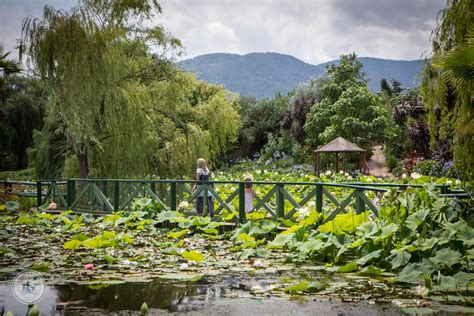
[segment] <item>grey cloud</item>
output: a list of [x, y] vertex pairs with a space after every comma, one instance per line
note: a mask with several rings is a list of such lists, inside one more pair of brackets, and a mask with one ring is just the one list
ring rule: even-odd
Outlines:
[[[437, 12], [444, 7], [444, 0], [243, 0], [159, 0], [165, 12], [153, 22], [162, 24], [175, 36], [181, 40], [189, 57], [211, 52], [246, 53], [258, 51], [272, 51], [293, 55], [307, 62], [315, 64], [338, 58], [341, 54], [355, 51], [358, 55], [397, 59], [417, 59], [430, 48], [429, 36], [435, 22]], [[5, 45], [10, 50], [20, 34], [21, 19], [28, 14], [39, 16], [44, 3], [53, 2], [57, 8], [69, 8], [77, 2], [73, 0], [36, 1], [32, 0], [0, 0], [0, 28], [2, 32], [0, 42], [9, 42]]]
[[421, 29], [430, 30], [430, 23], [426, 21], [434, 22], [438, 11], [445, 6], [445, 0], [344, 0], [335, 0], [331, 2], [332, 10], [338, 13], [335, 17], [339, 22], [341, 27], [346, 27], [351, 25], [374, 26], [385, 28], [390, 28], [407, 31]]

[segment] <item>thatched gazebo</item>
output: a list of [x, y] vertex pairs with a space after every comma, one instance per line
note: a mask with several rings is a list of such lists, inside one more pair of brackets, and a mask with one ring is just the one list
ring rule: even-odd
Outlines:
[[[340, 171], [339, 170], [339, 153], [359, 153], [359, 165], [361, 172], [365, 165], [366, 151], [356, 145], [341, 137], [337, 137], [336, 139], [318, 149], [314, 151], [314, 167], [315, 173], [319, 178], [320, 172], [320, 153], [335, 153], [335, 164], [336, 172]], [[346, 173], [346, 160], [344, 155], [342, 162], [343, 166], [343, 172]]]

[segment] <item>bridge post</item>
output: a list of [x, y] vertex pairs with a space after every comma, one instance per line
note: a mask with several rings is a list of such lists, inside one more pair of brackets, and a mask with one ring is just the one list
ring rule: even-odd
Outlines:
[[42, 183], [41, 181], [37, 181], [36, 183], [37, 193], [37, 205], [39, 211], [39, 208], [42, 204]]
[[276, 198], [277, 214], [277, 218], [284, 218], [284, 196], [282, 191], [284, 187], [283, 184], [277, 184], [278, 189], [276, 192]]
[[176, 211], [177, 207], [177, 187], [176, 182], [171, 182], [170, 185], [170, 207], [171, 211]]
[[362, 196], [364, 193], [364, 191], [360, 189], [357, 189], [356, 194], [356, 213], [361, 213], [365, 211], [365, 204]]
[[244, 223], [246, 222], [245, 203], [245, 187], [244, 183], [239, 183], [239, 222], [243, 224]]
[[449, 186], [445, 185], [442, 185], [440, 188], [440, 193], [443, 194], [447, 194], [449, 190]]
[[[106, 180], [104, 181], [102, 181], [102, 192], [106, 199], [107, 199], [108, 191], [108, 181]], [[107, 211], [107, 207], [105, 203], [103, 203], [103, 211], [105, 212]]]
[[316, 187], [316, 211], [320, 214], [322, 214], [323, 210], [323, 188], [322, 184], [317, 184]]
[[119, 211], [120, 205], [120, 185], [118, 180], [115, 180], [114, 183], [114, 202], [113, 200], [114, 211]]
[[67, 183], [67, 207], [68, 209], [71, 208], [74, 203], [75, 199], [75, 180], [69, 180], [68, 178]]

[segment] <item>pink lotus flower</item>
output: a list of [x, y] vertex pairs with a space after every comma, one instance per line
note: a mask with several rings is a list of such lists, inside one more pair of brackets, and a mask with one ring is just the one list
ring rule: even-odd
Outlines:
[[51, 202], [48, 207], [49, 209], [53, 210], [57, 209], [57, 204], [55, 202]]
[[84, 268], [86, 270], [92, 270], [94, 268], [94, 264], [90, 263], [89, 263], [85, 265]]

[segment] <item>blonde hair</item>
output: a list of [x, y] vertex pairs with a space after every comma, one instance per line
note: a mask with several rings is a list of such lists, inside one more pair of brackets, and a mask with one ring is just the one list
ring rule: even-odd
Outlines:
[[197, 161], [197, 165], [198, 169], [201, 169], [207, 172], [208, 170], [207, 165], [205, 159], [201, 158], [200, 157]]

